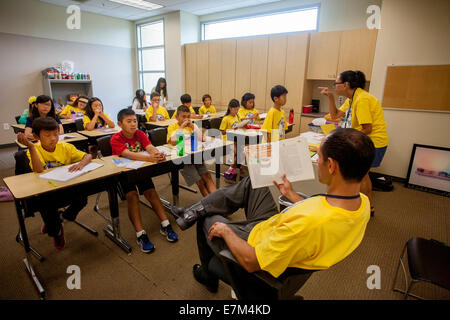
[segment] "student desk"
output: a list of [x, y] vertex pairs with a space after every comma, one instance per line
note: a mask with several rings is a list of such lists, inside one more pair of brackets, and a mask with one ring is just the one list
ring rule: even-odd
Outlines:
[[[62, 125], [65, 133], [74, 132], [76, 132], [76, 124], [70, 119], [60, 119]], [[19, 133], [20, 132], [24, 132], [25, 130], [25, 124], [13, 124], [9, 125], [13, 128], [15, 134]]]
[[202, 119], [191, 119], [195, 122], [200, 122], [202, 123], [202, 127], [208, 127], [204, 125], [206, 124], [208, 125], [210, 120], [215, 119], [220, 119], [224, 117], [225, 116], [225, 112], [220, 112], [216, 113], [211, 113], [206, 115], [208, 116]]
[[149, 130], [162, 127], [166, 127], [166, 128], [170, 125], [177, 122], [177, 120], [175, 119], [170, 119], [161, 121], [156, 121], [146, 122], [145, 124], [147, 129]]
[[[26, 268], [39, 292], [42, 299], [45, 299], [45, 291], [34, 271], [30, 257], [31, 250], [25, 225], [24, 216], [28, 216], [36, 211], [36, 200], [44, 195], [56, 203], [60, 208], [68, 205], [72, 202], [71, 195], [74, 193], [82, 192], [83, 194], [90, 195], [104, 191], [108, 192], [110, 212], [112, 224], [109, 228], [112, 232], [115, 243], [127, 243], [120, 237], [119, 226], [119, 212], [116, 187], [117, 183], [117, 178], [121, 171], [110, 161], [103, 161], [96, 158], [95, 162], [104, 163], [102, 167], [66, 182], [55, 182], [56, 187], [52, 185], [45, 179], [39, 178], [40, 173], [30, 173], [8, 177], [3, 179], [6, 185], [10, 190], [14, 197], [16, 211], [20, 229], [20, 237], [23, 243], [26, 256], [24, 261]], [[107, 232], [105, 227], [105, 234], [109, 236]]]
[[[88, 150], [88, 138], [76, 132], [71, 132], [71, 133], [67, 135], [74, 136], [73, 138], [67, 138], [59, 141], [71, 143], [72, 144], [79, 149], [87, 152]], [[16, 140], [15, 141], [15, 142], [21, 150], [22, 149], [27, 149], [27, 147]]]
[[99, 128], [92, 130], [89, 131], [89, 130], [78, 131], [78, 133], [88, 138], [92, 138], [94, 139], [99, 138], [105, 136], [112, 135], [116, 133], [121, 131], [121, 129], [116, 127], [111, 129], [109, 128], [103, 128], [99, 129]]

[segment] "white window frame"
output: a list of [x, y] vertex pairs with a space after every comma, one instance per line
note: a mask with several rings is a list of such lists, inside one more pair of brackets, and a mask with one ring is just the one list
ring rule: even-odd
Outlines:
[[208, 41], [229, 39], [242, 38], [257, 36], [271, 35], [280, 34], [280, 33], [263, 34], [243, 36], [239, 36], [228, 38], [211, 39], [205, 40], [205, 27], [207, 24], [211, 24], [219, 22], [242, 20], [253, 18], [280, 14], [301, 11], [315, 9], [317, 9], [317, 15], [316, 26], [314, 30], [303, 30], [281, 33], [286, 34], [300, 32], [316, 32], [318, 31], [320, 15], [320, 4], [313, 4], [311, 5], [305, 6], [286, 9], [284, 10], [272, 11], [263, 13], [259, 13], [251, 15], [239, 16], [231, 18], [225, 18], [221, 19], [204, 21], [200, 23], [201, 35], [201, 41]]

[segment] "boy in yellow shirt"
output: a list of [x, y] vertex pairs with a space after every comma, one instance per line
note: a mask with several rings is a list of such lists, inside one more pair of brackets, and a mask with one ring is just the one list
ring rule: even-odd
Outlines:
[[254, 107], [254, 103], [255, 95], [251, 93], [246, 93], [242, 96], [241, 103], [242, 107], [239, 110], [238, 114], [240, 121], [249, 120], [249, 124], [253, 124], [256, 121], [260, 120], [259, 115], [259, 111]]
[[282, 110], [282, 106], [286, 104], [288, 92], [286, 88], [280, 85], [276, 85], [271, 90], [271, 97], [274, 105], [267, 113], [267, 115], [261, 128], [261, 130], [265, 132], [266, 136], [266, 142], [272, 142], [277, 141], [285, 138], [285, 132], [288, 128], [284, 110]]
[[166, 109], [163, 107], [159, 105], [160, 101], [160, 94], [156, 92], [152, 92], [150, 97], [151, 99], [151, 104], [147, 109], [145, 113], [146, 120], [149, 122], [152, 121], [152, 122], [159, 121], [169, 120], [170, 118], [168, 113]]
[[[24, 133], [18, 133], [18, 141], [28, 147], [27, 155], [30, 161], [30, 166], [34, 172], [40, 173], [47, 169], [76, 163], [68, 169], [74, 171], [80, 170], [92, 160], [92, 156], [77, 149], [71, 144], [63, 142], [59, 142], [58, 129], [58, 124], [53, 118], [47, 117], [40, 117], [33, 121], [32, 128], [33, 133], [40, 142], [34, 144], [25, 137]], [[57, 250], [63, 249], [65, 245], [64, 232], [63, 227], [58, 212], [58, 208], [54, 205], [52, 200], [40, 197], [38, 206], [44, 225], [41, 231], [54, 238], [54, 245]], [[63, 211], [62, 216], [67, 220], [74, 221], [79, 212], [87, 205], [87, 196], [80, 194], [74, 194], [72, 203], [68, 208]]]
[[[205, 196], [217, 190], [210, 174], [203, 163], [199, 164], [185, 164], [181, 172], [188, 186], [196, 183], [202, 195]], [[177, 122], [172, 124], [168, 127], [167, 142], [172, 145], [176, 145], [177, 139], [176, 135], [179, 131], [186, 135], [190, 135], [195, 131], [199, 142], [206, 140], [201, 130], [190, 120], [191, 114], [188, 107], [182, 105], [177, 108]]]
[[[191, 115], [191, 119], [201, 119], [204, 117], [195, 113], [195, 111], [192, 106], [192, 100], [190, 95], [188, 94], [183, 94], [180, 98], [181, 104], [188, 107], [190, 111]], [[175, 119], [177, 114], [177, 111], [175, 111], [172, 117], [172, 119]]]
[[199, 115], [203, 115], [207, 114], [216, 113], [216, 111], [215, 107], [211, 105], [212, 101], [212, 99], [210, 95], [209, 94], [205, 94], [202, 98], [203, 105], [200, 107], [199, 111]]
[[[319, 151], [318, 172], [320, 182], [328, 186], [327, 193], [304, 199], [295, 192], [285, 175], [282, 184], [273, 183], [292, 204], [280, 213], [268, 187], [253, 189], [250, 178], [246, 177], [237, 184], [219, 190], [188, 208], [173, 207], [171, 211], [180, 227], [185, 230], [197, 222], [197, 241], [201, 264], [194, 265], [194, 278], [212, 292], [217, 291], [218, 278], [208, 270], [208, 264], [215, 254], [227, 247], [243, 268], [248, 272], [263, 270], [278, 278], [287, 268], [296, 268], [310, 270], [324, 270], [341, 261], [354, 251], [362, 241], [370, 215], [370, 204], [367, 197], [360, 192], [361, 181], [369, 169], [375, 154], [375, 148], [369, 137], [354, 129], [344, 129], [340, 128], [335, 130], [322, 141]], [[232, 222], [225, 217], [241, 208], [245, 208], [246, 221]], [[256, 299], [263, 298], [257, 290], [252, 297]]]

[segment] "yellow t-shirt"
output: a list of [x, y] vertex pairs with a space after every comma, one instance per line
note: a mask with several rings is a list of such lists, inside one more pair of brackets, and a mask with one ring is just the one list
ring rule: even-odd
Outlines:
[[271, 134], [271, 140], [272, 142], [280, 140], [285, 138], [285, 132], [288, 128], [284, 110], [277, 110], [276, 108], [272, 107], [267, 113], [266, 117], [262, 126], [260, 129]]
[[71, 115], [72, 111], [74, 111], [78, 116], [78, 114], [82, 114], [84, 115], [86, 111], [84, 110], [86, 109], [81, 109], [77, 107], [73, 107], [72, 105], [66, 105], [66, 106], [60, 113], [60, 115]]
[[[167, 111], [164, 107], [160, 106], [158, 106], [158, 108], [156, 111], [157, 121], [161, 121], [170, 119], [169, 115]], [[145, 118], [146, 116], [147, 121], [150, 121], [150, 118], [153, 114], [153, 106], [150, 105], [147, 109], [145, 113]]]
[[[224, 116], [222, 120], [220, 125], [219, 130], [228, 130], [236, 128], [238, 124], [240, 121], [238, 115], [233, 116], [229, 115], [226, 116]], [[226, 134], [224, 135], [222, 135], [223, 140], [226, 140]]]
[[213, 113], [216, 113], [216, 110], [214, 106], [210, 105], [210, 107], [208, 108], [204, 105], [202, 105], [199, 109], [199, 114], [201, 115]]
[[[181, 129], [180, 128], [180, 126], [177, 122], [168, 126], [167, 142], [169, 142], [169, 141], [174, 134], [176, 134], [177, 130]], [[189, 127], [185, 127], [184, 129], [183, 127], [183, 133], [187, 134], [191, 134], [193, 131], [193, 129]], [[195, 123], [194, 125], [194, 128], [198, 133], [199, 129]]]
[[[357, 88], [354, 94], [353, 101], [351, 104], [351, 99], [347, 98], [343, 105], [339, 109], [347, 114], [347, 127], [350, 127], [360, 131], [362, 130], [362, 124], [372, 124], [372, 131], [368, 136], [370, 137], [376, 148], [381, 148], [388, 145], [388, 136], [386, 128], [387, 123], [385, 122], [383, 110], [380, 103], [377, 98], [361, 88]], [[346, 113], [351, 112], [351, 117]], [[348, 111], [351, 107], [351, 111]]]
[[[86, 127], [86, 125], [91, 122], [91, 120], [86, 114], [83, 118], [83, 125], [85, 129]], [[100, 117], [98, 117], [96, 123], [96, 128], [98, 128], [102, 127], [102, 124], [100, 120]], [[104, 113], [105, 117], [106, 116], [110, 121], [111, 119], [108, 114]], [[105, 122], [105, 127], [107, 126]]]
[[[238, 112], [238, 115], [240, 119], [244, 119], [248, 117], [252, 117], [255, 114], [260, 112], [258, 110], [254, 108], [250, 109], [247, 109], [243, 107], [241, 107]], [[253, 123], [256, 121], [253, 119], [249, 121], [251, 122], [249, 123]], [[260, 119], [259, 115], [256, 120], [260, 120]]]
[[355, 250], [362, 241], [367, 224], [370, 218], [370, 204], [368, 198], [361, 193], [361, 207], [355, 211], [350, 211], [330, 205], [323, 196], [316, 196], [297, 203], [287, 208], [280, 213], [256, 225], [249, 234], [248, 243], [255, 248], [256, 256], [262, 270], [264, 270], [277, 277], [289, 267], [293, 267], [311, 270], [319, 270], [326, 269], [339, 262]]
[[[49, 152], [45, 150], [42, 146], [40, 142], [35, 144], [38, 155], [45, 169], [53, 168], [71, 164], [76, 162], [81, 161], [86, 153], [79, 150], [76, 147], [69, 143], [63, 142], [58, 142], [54, 152]], [[27, 154], [30, 161], [30, 166], [32, 169], [32, 164], [30, 152], [28, 149]]]
[[[189, 108], [189, 109], [191, 113], [192, 114], [196, 114], [195, 111], [191, 105]], [[175, 118], [177, 114], [177, 109], [172, 116], [172, 120], [173, 119]]]

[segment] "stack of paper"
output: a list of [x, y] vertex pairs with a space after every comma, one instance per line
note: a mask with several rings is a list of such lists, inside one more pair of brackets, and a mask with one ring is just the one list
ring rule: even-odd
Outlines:
[[123, 167], [131, 169], [136, 169], [142, 166], [145, 162], [143, 161], [134, 161], [130, 159], [126, 158], [119, 158], [117, 159], [112, 159], [113, 162], [119, 167]]
[[43, 179], [47, 179], [49, 180], [65, 182], [82, 175], [103, 166], [103, 164], [92, 162], [91, 162], [82, 169], [77, 171], [69, 172], [69, 168], [72, 166], [76, 164], [76, 163], [70, 165], [57, 168], [49, 172], [40, 175], [39, 177]]
[[66, 139], [75, 138], [75, 136], [73, 135], [65, 134], [61, 134], [63, 135], [59, 135], [59, 141], [62, 141]]

